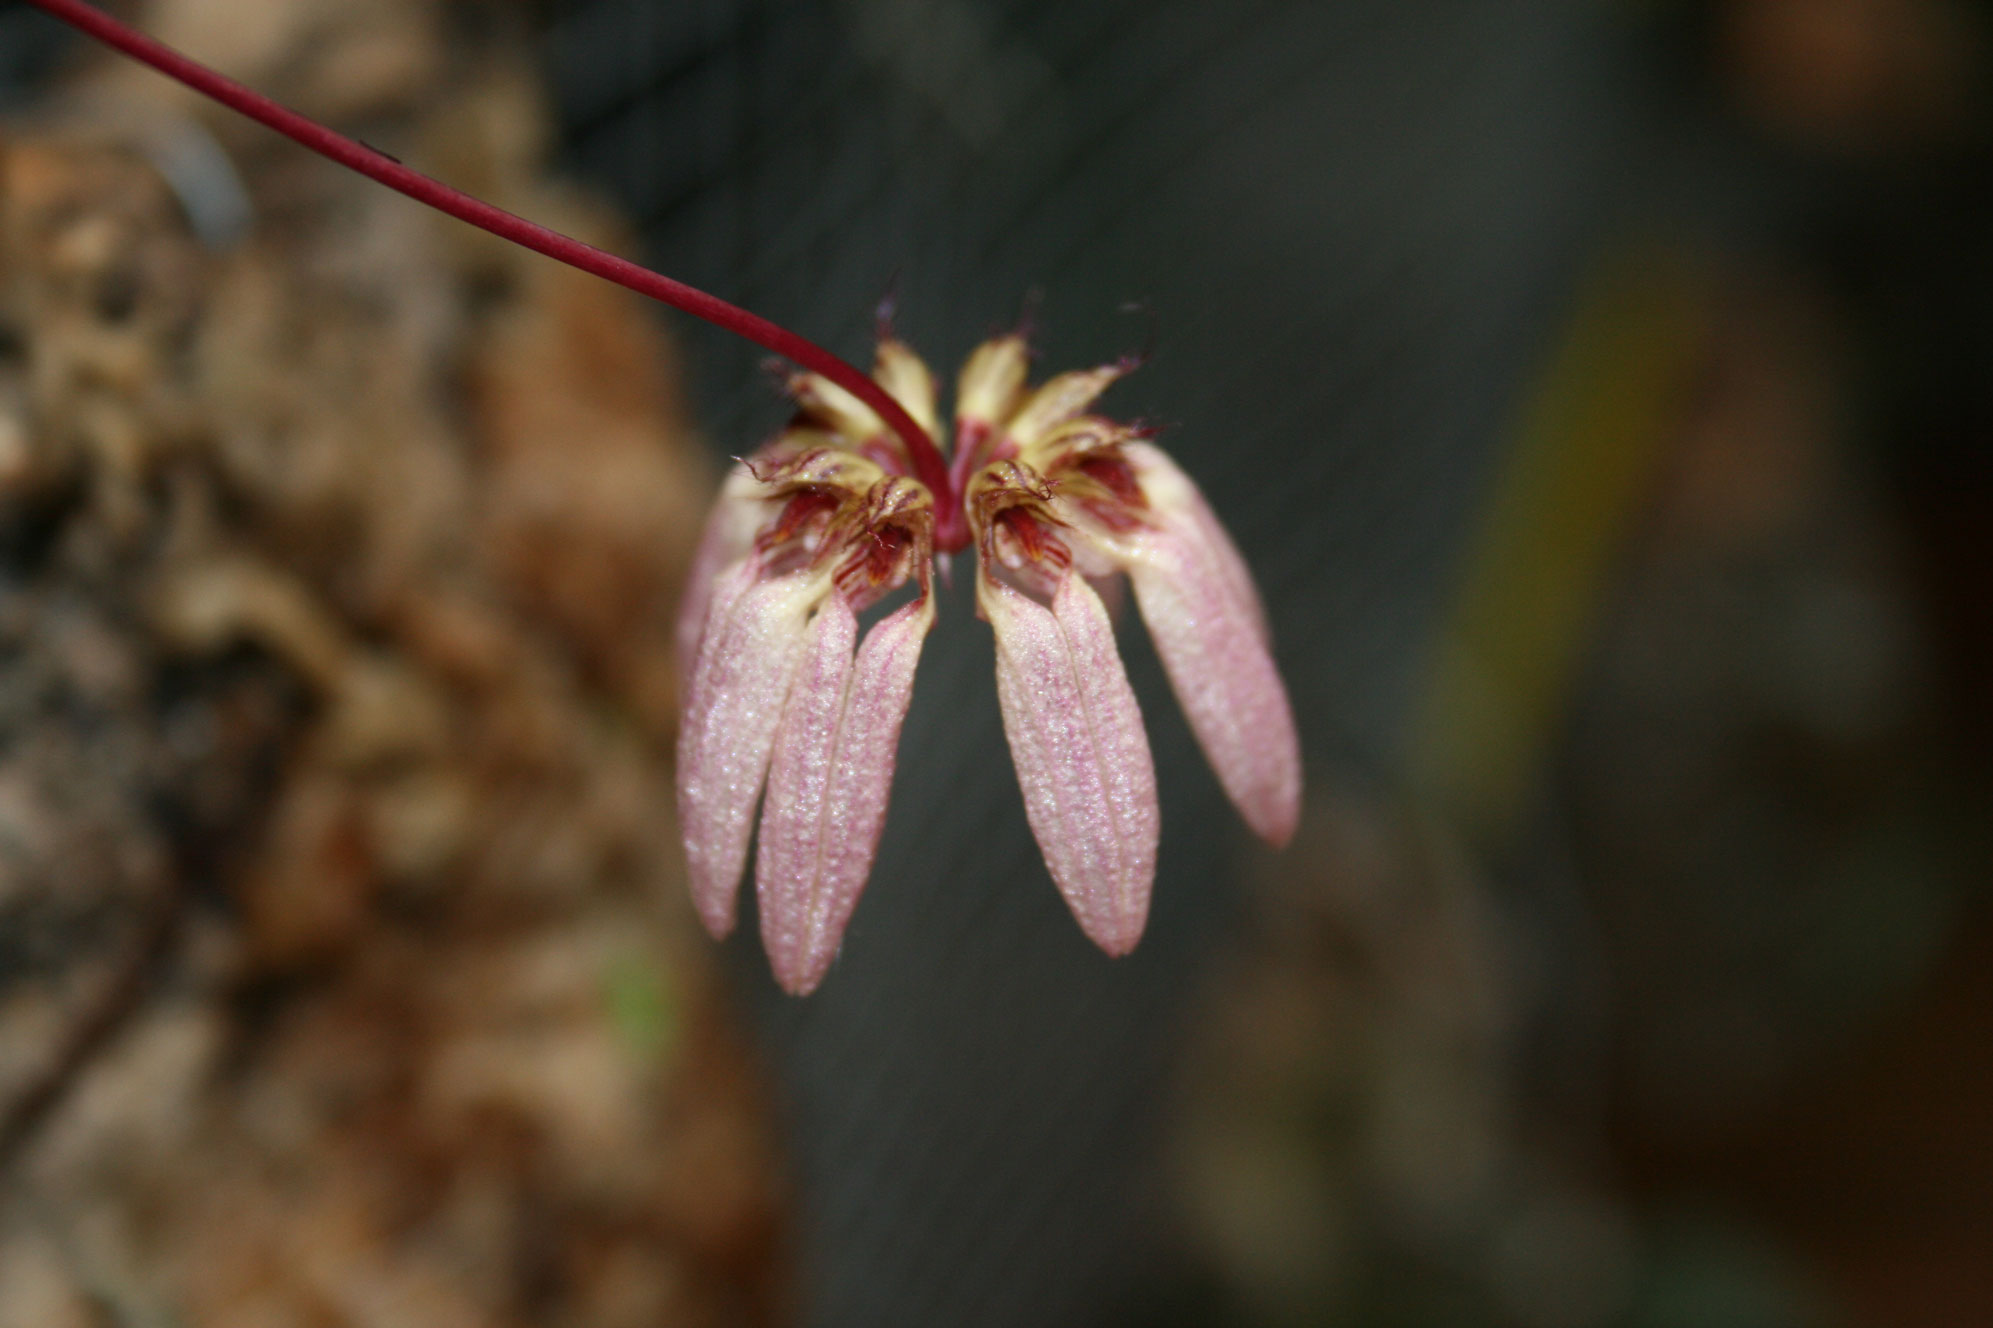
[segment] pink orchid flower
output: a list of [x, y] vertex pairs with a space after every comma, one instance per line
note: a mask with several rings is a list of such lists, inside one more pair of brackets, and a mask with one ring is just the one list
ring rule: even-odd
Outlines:
[[[930, 582], [936, 555], [976, 545], [978, 609], [996, 633], [998, 696], [1030, 823], [1054, 880], [1087, 935], [1113, 956], [1131, 951], [1145, 927], [1160, 825], [1152, 756], [1095, 582], [1126, 573], [1193, 730], [1230, 796], [1257, 834], [1279, 846], [1294, 832], [1302, 783], [1296, 735], [1255, 590], [1241, 558], [1192, 483], [1140, 431], [1088, 412], [1126, 364], [1064, 374], [1027, 391], [1028, 354], [1021, 336], [992, 339], [973, 352], [958, 383], [953, 462], [938, 452], [935, 382], [924, 364], [897, 340], [883, 340], [872, 378], [797, 333], [721, 299], [476, 199], [221, 75], [81, 0], [29, 0], [39, 9], [343, 166], [485, 231], [711, 322], [810, 369], [790, 380], [800, 410], [787, 431], [730, 475], [693, 565], [678, 633], [685, 688], [678, 752], [678, 801], [697, 910], [716, 937], [731, 931], [756, 801], [763, 805], [757, 880], [765, 945], [782, 986], [803, 995], [823, 979], [876, 854], [915, 667], [933, 616]], [[859, 638], [857, 615], [912, 582], [916, 593]]]
[[[1298, 744], [1286, 694], [1270, 656], [1265, 619], [1244, 562], [1191, 481], [1139, 430], [1089, 412], [1126, 364], [1067, 373], [1029, 390], [1025, 342], [1014, 334], [982, 344], [961, 371], [949, 482], [977, 553], [977, 605], [995, 633], [998, 697], [1030, 824], [1052, 876], [1086, 935], [1112, 956], [1131, 952], [1146, 925], [1160, 827], [1155, 775], [1145, 730], [1096, 583], [1125, 573], [1191, 726], [1229, 796], [1261, 838], [1283, 845], [1295, 830], [1301, 785]], [[732, 930], [755, 804], [762, 806], [756, 879], [764, 941], [777, 981], [792, 994], [811, 992], [826, 974], [876, 855], [916, 663], [934, 613], [930, 587], [937, 505], [893, 431], [851, 393], [811, 373], [790, 380], [799, 413], [780, 437], [731, 472], [696, 557], [678, 629], [687, 678], [678, 756], [679, 806], [697, 911], [716, 938]], [[909, 348], [884, 339], [873, 377], [932, 436], [937, 423], [935, 379]], [[915, 595], [859, 637], [856, 615], [912, 582]]]

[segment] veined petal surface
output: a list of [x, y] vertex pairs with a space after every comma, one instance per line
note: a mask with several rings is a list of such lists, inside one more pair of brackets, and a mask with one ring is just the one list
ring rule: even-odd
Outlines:
[[1160, 821], [1152, 757], [1136, 702], [1100, 600], [1082, 576], [1068, 575], [1059, 586], [1050, 609], [987, 575], [979, 584], [979, 599], [996, 635], [998, 699], [1031, 826], [1053, 877], [1085, 933], [1112, 956], [1132, 951], [1144, 928], [1152, 889]]
[[1254, 601], [1242, 602], [1221, 558], [1214, 558], [1208, 545], [1181, 530], [1165, 529], [1138, 537], [1128, 568], [1140, 608], [1184, 713], [1225, 790], [1253, 830], [1276, 847], [1290, 840], [1298, 820], [1301, 779], [1299, 747], [1288, 699], [1263, 637]]
[[785, 702], [806, 644], [808, 610], [825, 592], [824, 578], [805, 572], [761, 580], [753, 559], [746, 559], [715, 580], [711, 611], [690, 682], [678, 742], [678, 804], [694, 902], [708, 930], [720, 938], [732, 930], [755, 802], [759, 796]]
[[700, 640], [710, 615], [716, 582], [728, 566], [751, 553], [758, 528], [765, 516], [764, 487], [744, 465], [737, 462], [730, 470], [705, 527], [685, 582], [676, 625], [675, 642], [682, 686], [694, 668]]
[[1006, 434], [1018, 447], [1028, 449], [1052, 429], [1080, 414], [1114, 382], [1127, 373], [1126, 366], [1106, 365], [1091, 369], [1071, 371], [1053, 377], [1031, 393], [1005, 427]]
[[889, 339], [879, 342], [872, 378], [891, 396], [901, 404], [921, 427], [932, 435], [937, 431], [936, 386], [934, 378], [924, 361], [903, 343]]
[[1029, 353], [1023, 337], [1013, 334], [983, 342], [974, 350], [964, 366], [958, 381], [956, 412], [958, 421], [991, 428], [1001, 425], [1015, 410], [1025, 388], [1029, 364]]
[[778, 982], [793, 995], [806, 995], [819, 984], [837, 952], [846, 925], [874, 861], [890, 794], [898, 741], [924, 639], [933, 618], [932, 601], [925, 595], [876, 623], [853, 656], [857, 622], [842, 594], [832, 593], [812, 621], [800, 670], [790, 691], [776, 739], [761, 825], [756, 870], [763, 942]]
[[1130, 441], [1122, 449], [1155, 516], [1168, 528], [1194, 543], [1228, 589], [1233, 599], [1249, 612], [1257, 636], [1264, 643], [1271, 642], [1263, 605], [1246, 562], [1195, 484], [1163, 450], [1143, 441]]

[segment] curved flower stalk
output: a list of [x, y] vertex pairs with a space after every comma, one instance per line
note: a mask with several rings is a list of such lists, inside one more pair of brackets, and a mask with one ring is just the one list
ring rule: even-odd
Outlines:
[[[1302, 783], [1298, 747], [1286, 694], [1271, 659], [1264, 615], [1242, 559], [1190, 480], [1140, 430], [1091, 413], [1092, 402], [1131, 366], [1119, 364], [1059, 375], [1031, 390], [1024, 340], [1008, 335], [978, 347], [960, 375], [949, 482], [977, 554], [977, 608], [994, 630], [999, 701], [1029, 820], [1052, 877], [1086, 934], [1112, 956], [1132, 951], [1146, 926], [1160, 828], [1154, 768], [1144, 728], [1096, 583], [1125, 573], [1197, 739], [1251, 828], [1277, 846], [1294, 832]], [[790, 379], [799, 413], [780, 437], [731, 472], [696, 559], [679, 626], [688, 680], [679, 754], [680, 808], [698, 911], [716, 937], [731, 931], [753, 809], [766, 784], [756, 876], [765, 944], [779, 982], [798, 995], [812, 990], [826, 972], [875, 856], [915, 665], [933, 613], [929, 585], [936, 535], [934, 502], [899, 438], [858, 398], [812, 373]], [[873, 376], [931, 436], [937, 428], [934, 379], [910, 349], [884, 340]], [[858, 639], [855, 614], [912, 581], [917, 595]]]

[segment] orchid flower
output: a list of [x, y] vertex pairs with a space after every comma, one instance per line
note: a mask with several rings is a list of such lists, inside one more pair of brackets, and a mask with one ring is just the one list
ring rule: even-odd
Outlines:
[[[804, 366], [788, 383], [799, 410], [787, 430], [730, 474], [695, 559], [678, 628], [685, 704], [678, 742], [678, 801], [697, 911], [716, 937], [731, 931], [756, 802], [762, 806], [757, 882], [764, 941], [779, 983], [797, 995], [814, 990], [828, 969], [876, 854], [915, 667], [934, 613], [930, 584], [936, 556], [976, 547], [978, 610], [995, 631], [998, 697], [1030, 824], [1054, 880], [1086, 934], [1112, 956], [1130, 952], [1146, 924], [1160, 826], [1152, 758], [1096, 582], [1126, 574], [1196, 737], [1249, 826], [1273, 845], [1294, 832], [1302, 778], [1289, 701], [1270, 658], [1266, 622], [1244, 562], [1191, 481], [1138, 429], [1089, 413], [1094, 400], [1130, 367], [1124, 363], [1060, 375], [1030, 391], [1026, 344], [1014, 334], [981, 345], [958, 380], [952, 459], [940, 455], [933, 375], [905, 345], [884, 337], [872, 377], [778, 323], [468, 195], [237, 83], [81, 0], [29, 0], [35, 7], [341, 165], [473, 226], [704, 319]], [[914, 595], [859, 636], [858, 615], [911, 584]]]
[[[1125, 573], [1191, 726], [1229, 796], [1258, 835], [1283, 845], [1295, 830], [1301, 784], [1299, 750], [1287, 698], [1269, 652], [1266, 622], [1245, 564], [1192, 482], [1139, 429], [1090, 413], [1095, 399], [1130, 367], [1123, 363], [1059, 375], [1031, 390], [1025, 341], [1011, 334], [978, 346], [960, 374], [949, 484], [977, 556], [977, 608], [994, 630], [998, 697], [1030, 824], [1052, 877], [1086, 935], [1112, 956], [1131, 952], [1146, 926], [1160, 824], [1153, 758], [1097, 584]], [[695, 561], [678, 628], [687, 679], [678, 753], [679, 807], [698, 913], [716, 937], [732, 930], [755, 802], [762, 806], [756, 879], [764, 943], [779, 983], [794, 994], [811, 992], [826, 973], [875, 858], [918, 655], [932, 620], [931, 571], [937, 541], [936, 502], [898, 436], [859, 398], [814, 373], [789, 379], [798, 411], [786, 430], [729, 474]], [[935, 379], [913, 351], [889, 337], [881, 342], [873, 378], [932, 436], [937, 430]], [[856, 614], [912, 583], [915, 595], [858, 638]]]

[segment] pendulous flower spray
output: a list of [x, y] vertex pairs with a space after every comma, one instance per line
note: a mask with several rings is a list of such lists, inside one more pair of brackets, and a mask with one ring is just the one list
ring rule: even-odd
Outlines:
[[[871, 376], [809, 340], [751, 312], [471, 197], [230, 80], [79, 0], [27, 0], [58, 19], [353, 170], [472, 225], [712, 322], [797, 364], [787, 385], [797, 411], [780, 435], [732, 468], [704, 534], [683, 597], [678, 630], [683, 704], [677, 752], [678, 806], [696, 909], [716, 938], [731, 932], [757, 804], [761, 827], [755, 875], [764, 944], [779, 984], [801, 996], [825, 977], [876, 855], [916, 665], [935, 612], [931, 586], [937, 558], [975, 547], [977, 612], [994, 628], [999, 703], [1027, 814], [1050, 873], [1086, 935], [1111, 956], [1131, 952], [1146, 926], [1160, 825], [1154, 770], [1145, 730], [1096, 584], [1126, 575], [1190, 725], [1231, 800], [1259, 836], [1281, 846], [1295, 831], [1303, 776], [1289, 701], [1272, 661], [1266, 619], [1245, 563], [1197, 489], [1143, 430], [1094, 413], [1096, 398], [1134, 366], [1124, 361], [1028, 383], [1029, 347], [1016, 333], [983, 343], [957, 378], [949, 454], [944, 458], [936, 379], [911, 349], [884, 333]], [[914, 595], [859, 636], [858, 614], [911, 584]]]

